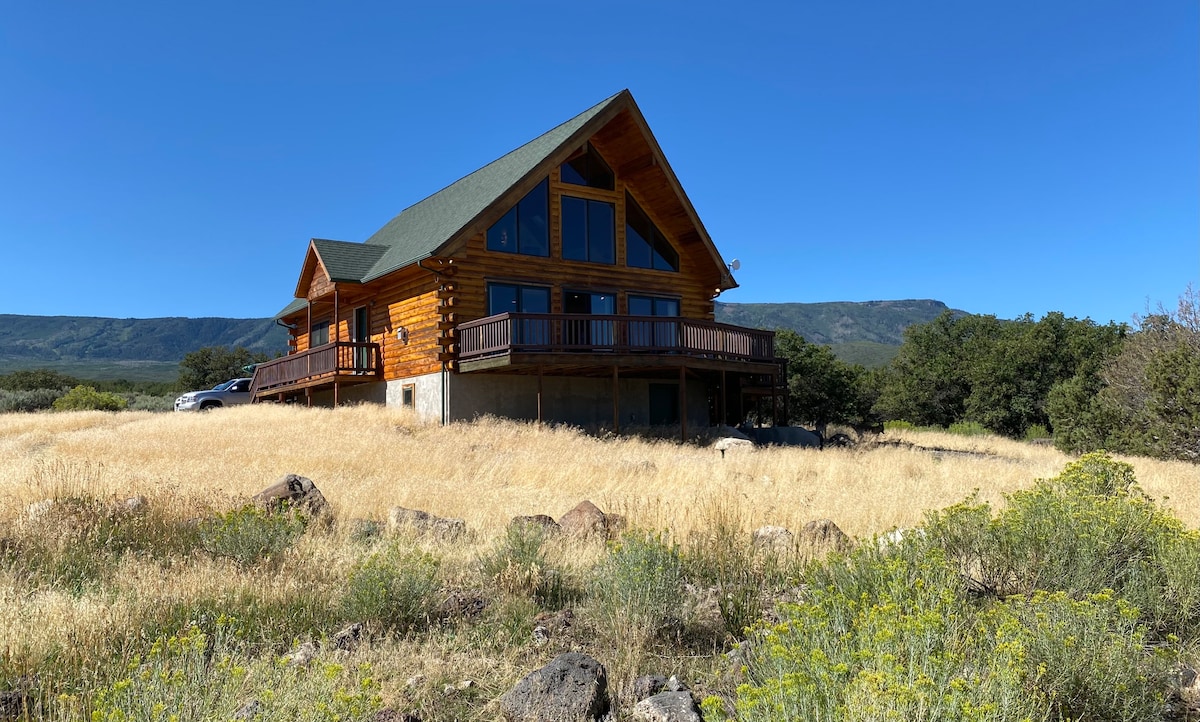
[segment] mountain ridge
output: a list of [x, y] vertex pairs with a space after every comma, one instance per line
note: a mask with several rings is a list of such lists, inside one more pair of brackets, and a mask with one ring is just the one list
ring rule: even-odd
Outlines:
[[[140, 318], [115, 318], [88, 316], [39, 316], [0, 314], [0, 373], [43, 367], [91, 379], [170, 380], [178, 376], [178, 363], [188, 353], [207, 346], [241, 347], [270, 355], [286, 353], [288, 333], [270, 318], [176, 317]], [[902, 341], [904, 329], [915, 323], [926, 323], [949, 309], [943, 302], [924, 299], [890, 301], [803, 303], [715, 303], [715, 317], [718, 322], [772, 330], [783, 328], [794, 330], [813, 343], [828, 344], [845, 360], [869, 366], [883, 365], [894, 355]]]

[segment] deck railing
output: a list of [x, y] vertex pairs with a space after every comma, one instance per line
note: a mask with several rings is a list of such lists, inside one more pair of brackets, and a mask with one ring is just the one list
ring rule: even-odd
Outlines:
[[251, 388], [252, 394], [301, 383], [325, 376], [331, 377], [342, 374], [371, 377], [379, 375], [382, 367], [378, 344], [372, 343], [338, 341], [262, 363], [256, 367]]
[[679, 317], [562, 314], [504, 313], [458, 325], [460, 362], [517, 352], [534, 353], [606, 352], [615, 353], [678, 354], [702, 357], [762, 361], [774, 361], [774, 332]]

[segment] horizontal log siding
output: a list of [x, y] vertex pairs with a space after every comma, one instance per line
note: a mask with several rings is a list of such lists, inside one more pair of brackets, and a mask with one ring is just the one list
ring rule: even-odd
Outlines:
[[[434, 275], [416, 266], [411, 266], [366, 285], [338, 284], [338, 323], [330, 328], [330, 340], [348, 341], [351, 337], [355, 309], [367, 305], [370, 325], [369, 341], [378, 344], [381, 349], [384, 381], [440, 371], [438, 336], [438, 323], [441, 319]], [[309, 348], [308, 311], [303, 309], [283, 320], [296, 326], [296, 352], [303, 352]], [[313, 323], [333, 319], [333, 285], [314, 280], [313, 288], [319, 285], [327, 290], [328, 295], [314, 302]], [[408, 344], [397, 339], [396, 331], [402, 327], [408, 330]]]

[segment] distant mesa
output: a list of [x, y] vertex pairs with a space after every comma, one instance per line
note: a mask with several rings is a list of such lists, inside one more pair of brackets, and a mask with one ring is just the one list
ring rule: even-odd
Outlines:
[[[96, 317], [0, 315], [0, 373], [44, 367], [86, 379], [173, 380], [178, 377], [178, 363], [187, 353], [209, 346], [241, 347], [271, 355], [287, 352], [287, 333], [270, 319], [182, 318], [117, 319]], [[929, 322], [948, 309], [944, 303], [933, 300], [866, 301], [862, 302], [796, 303], [715, 303], [716, 321], [757, 328], [795, 330], [811, 343], [828, 344], [842, 359], [867, 366], [882, 366], [895, 355], [907, 326]]]

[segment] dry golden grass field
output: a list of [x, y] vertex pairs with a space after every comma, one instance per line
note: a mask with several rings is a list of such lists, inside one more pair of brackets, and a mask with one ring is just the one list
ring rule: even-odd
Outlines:
[[[66, 493], [112, 496], [144, 495], [157, 503], [184, 503], [198, 495], [213, 502], [221, 496], [247, 498], [288, 472], [312, 478], [341, 518], [384, 517], [389, 506], [403, 506], [461, 519], [486, 535], [501, 530], [514, 515], [544, 513], [557, 517], [585, 498], [607, 511], [624, 513], [633, 526], [684, 533], [705, 526], [714, 511], [740, 519], [746, 531], [767, 523], [795, 528], [810, 520], [829, 517], [853, 538], [919, 523], [923, 510], [947, 507], [978, 489], [981, 499], [999, 504], [1003, 495], [1057, 474], [1070, 458], [1048, 446], [1026, 444], [990, 436], [963, 437], [925, 432], [888, 433], [883, 439], [912, 443], [915, 447], [882, 445], [867, 449], [767, 448], [721, 456], [708, 447], [628, 438], [601, 440], [571, 430], [490, 420], [444, 427], [421, 424], [399, 412], [369, 405], [330, 410], [255, 405], [202, 415], [135, 413], [8, 414], [0, 418], [0, 518], [14, 518], [30, 503]], [[1146, 493], [1170, 507], [1190, 527], [1200, 526], [1200, 469], [1184, 463], [1129, 458]]]
[[[442, 427], [422, 424], [401, 412], [374, 406], [310, 409], [267, 405], [192, 414], [86, 412], [0, 415], [0, 540], [30, 539], [28, 507], [45, 499], [117, 500], [139, 495], [162, 517], [179, 520], [236, 509], [287, 472], [311, 478], [330, 502], [337, 520], [386, 519], [389, 507], [400, 506], [463, 519], [474, 534], [463, 542], [416, 542], [439, 559], [439, 583], [455, 589], [483, 588], [500, 600], [504, 575], [488, 577], [480, 565], [514, 516], [540, 514], [558, 517], [584, 499], [625, 517], [632, 528], [665, 531], [675, 540], [719, 526], [747, 532], [767, 524], [797, 529], [810, 520], [829, 518], [852, 538], [865, 539], [893, 528], [920, 524], [924, 511], [958, 503], [973, 492], [997, 506], [1007, 494], [1058, 474], [1071, 459], [1052, 448], [985, 436], [966, 437], [924, 432], [891, 433], [853, 449], [767, 448], [720, 453], [702, 443], [590, 437], [576, 430], [492, 420]], [[169, 620], [193, 613], [199, 603], [237, 615], [261, 615], [264, 638], [286, 646], [301, 635], [331, 634], [339, 617], [316, 608], [337, 606], [352, 570], [370, 551], [349, 538], [350, 524], [336, 524], [333, 532], [306, 534], [276, 566], [244, 566], [202, 555], [121, 555], [114, 571], [92, 573], [93, 584], [72, 588], [13, 567], [0, 569], [0, 673], [41, 679], [43, 696], [65, 692], [82, 695], [55, 706], [62, 719], [88, 718], [88, 687], [112, 683], [123, 665], [143, 652], [151, 630], [171, 630]], [[373, 665], [385, 705], [423, 709], [424, 719], [494, 719], [496, 699], [549, 653], [527, 642], [536, 604], [513, 597], [487, 625], [381, 638], [361, 658]], [[581, 645], [605, 661], [618, 697], [639, 673], [716, 674], [721, 649], [699, 654], [634, 639], [616, 624]], [[1200, 526], [1197, 466], [1128, 457], [1145, 492], [1169, 508], [1191, 529]], [[548, 560], [567, 574], [593, 568], [606, 551], [602, 543], [551, 545]], [[472, 678], [477, 685], [453, 698], [441, 695], [442, 685]], [[584, 622], [601, 631], [608, 622], [600, 608], [581, 612]], [[64, 555], [77, 539], [62, 529], [55, 541]]]

